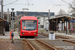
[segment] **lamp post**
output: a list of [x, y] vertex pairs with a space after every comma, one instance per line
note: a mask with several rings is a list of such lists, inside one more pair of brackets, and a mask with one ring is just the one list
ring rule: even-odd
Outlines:
[[[30, 9], [26, 8], [21, 9], [23, 10], [27, 10], [28, 11]], [[24, 17], [26, 15], [24, 11]], [[26, 11], [26, 13], [27, 13], [27, 12]]]

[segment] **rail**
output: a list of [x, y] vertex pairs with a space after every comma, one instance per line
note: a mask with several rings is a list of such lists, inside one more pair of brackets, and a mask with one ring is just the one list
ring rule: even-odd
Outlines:
[[35, 49], [25, 38], [25, 40], [32, 49], [32, 50], [36, 50]]
[[62, 40], [65, 42], [72, 43], [70, 44], [75, 44], [75, 42], [67, 40]]
[[44, 42], [37, 39], [36, 38], [37, 41], [43, 44], [48, 47], [52, 50], [57, 50], [55, 47], [51, 46]]

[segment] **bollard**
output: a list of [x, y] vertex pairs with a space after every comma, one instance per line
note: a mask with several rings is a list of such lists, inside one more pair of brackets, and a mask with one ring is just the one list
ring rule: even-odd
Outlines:
[[3, 35], [5, 35], [5, 28], [3, 28]]
[[50, 40], [55, 40], [55, 36], [54, 32], [50, 32], [49, 37]]
[[14, 38], [14, 33], [13, 32], [11, 33], [12, 41], [11, 43], [14, 43], [13, 36]]
[[[10, 31], [10, 39], [12, 39], [12, 35], [11, 37], [12, 31]], [[14, 31], [13, 30], [13, 32], [14, 32]]]

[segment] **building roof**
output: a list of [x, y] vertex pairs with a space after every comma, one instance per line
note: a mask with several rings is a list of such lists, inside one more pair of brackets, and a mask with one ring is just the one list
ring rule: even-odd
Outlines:
[[0, 20], [1, 21], [6, 21], [1, 18], [0, 19]]
[[[53, 17], [48, 18], [51, 19], [53, 19], [65, 17], [70, 18], [72, 17], [71, 16], [67, 14], [62, 14], [64, 15], [57, 15]], [[75, 17], [73, 17], [71, 18], [75, 19]]]

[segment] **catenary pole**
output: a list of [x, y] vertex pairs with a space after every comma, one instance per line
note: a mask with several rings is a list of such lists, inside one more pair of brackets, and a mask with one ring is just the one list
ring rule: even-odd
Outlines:
[[14, 8], [10, 8], [12, 9], [12, 21], [11, 19], [12, 23], [12, 34], [11, 32], [12, 39], [12, 43], [14, 43], [13, 36], [14, 38], [13, 28], [13, 24], [14, 26], [13, 21], [13, 14]]
[[[50, 16], [50, 10], [49, 8], [48, 20], [49, 23], [50, 24], [49, 20]], [[50, 30], [49, 29], [49, 25], [48, 26], [48, 34]]]
[[7, 9], [7, 20], [9, 23], [9, 9]]
[[3, 18], [3, 0], [1, 0], [1, 18]]
[[13, 31], [13, 12], [14, 8], [10, 8], [12, 9], [12, 33]]

